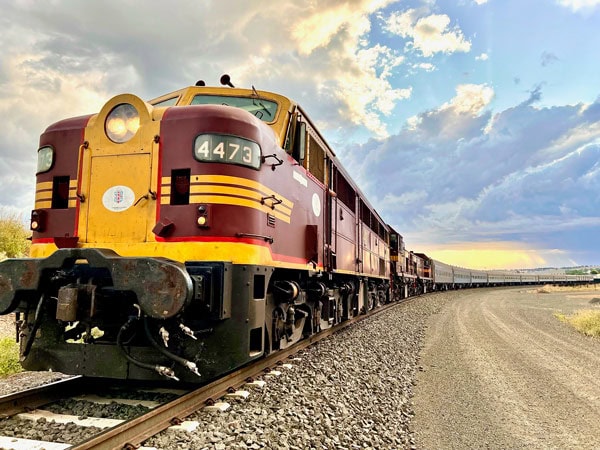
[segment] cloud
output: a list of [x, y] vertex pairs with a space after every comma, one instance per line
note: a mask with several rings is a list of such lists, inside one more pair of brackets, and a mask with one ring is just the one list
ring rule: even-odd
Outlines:
[[474, 59], [481, 61], [487, 61], [489, 59], [489, 55], [486, 53], [482, 53]]
[[385, 22], [384, 28], [391, 33], [410, 39], [409, 45], [421, 52], [423, 56], [430, 57], [437, 53], [441, 53], [450, 54], [456, 52], [469, 52], [471, 48], [471, 42], [466, 40], [461, 30], [456, 26], [452, 28], [448, 28], [451, 19], [446, 15], [439, 14], [423, 15], [421, 11], [414, 9], [410, 9], [404, 12], [392, 13]]
[[584, 11], [590, 11], [594, 9], [600, 5], [600, 0], [559, 0], [556, 2], [560, 5], [568, 8], [575, 12]]
[[297, 2], [292, 0], [214, 3], [183, 0], [175, 7], [167, 2], [148, 2], [142, 15], [134, 3], [110, 0], [100, 3], [64, 0], [54, 2], [52, 7], [42, 8], [31, 2], [14, 2], [3, 6], [0, 41], [3, 51], [0, 61], [0, 110], [4, 116], [0, 128], [4, 140], [0, 144], [0, 184], [15, 188], [0, 193], [0, 204], [27, 209], [32, 205], [36, 150], [41, 132], [50, 124], [64, 118], [98, 111], [103, 103], [116, 94], [130, 92], [149, 99], [203, 79], [210, 85], [217, 85], [221, 73], [229, 73], [236, 86], [255, 86], [293, 96], [309, 111], [319, 110], [320, 125], [329, 129], [359, 127], [378, 137], [388, 136], [384, 120], [399, 102], [412, 96], [411, 85], [395, 88], [389, 83], [394, 71], [405, 62], [402, 54], [383, 45], [371, 44], [368, 39], [371, 16], [395, 0], [322, 1], [318, 6], [311, 2]]
[[423, 247], [422, 251], [434, 259], [462, 267], [491, 270], [514, 269], [537, 267], [543, 267], [559, 265], [563, 260], [564, 251], [548, 250], [521, 243], [506, 241], [488, 241], [479, 243], [465, 242]]
[[[494, 95], [493, 89], [487, 85], [464, 84], [456, 87], [456, 96], [448, 102], [440, 106], [437, 110], [421, 113], [418, 117], [409, 119], [411, 127], [419, 126], [414, 130], [425, 140], [433, 140], [468, 139], [473, 133], [477, 134], [487, 122], [488, 117], [479, 115], [492, 100]], [[480, 120], [463, 120], [467, 116], [471, 118], [480, 117]]]
[[543, 67], [545, 67], [555, 63], [559, 61], [559, 59], [555, 54], [548, 52], [544, 51], [541, 56], [540, 60]]
[[[357, 174], [358, 182], [384, 219], [402, 234], [414, 249], [442, 244], [457, 243], [465, 247], [465, 243], [515, 241], [541, 250], [566, 248], [565, 237], [574, 234], [582, 235], [589, 231], [587, 245], [590, 249], [600, 244], [600, 237], [593, 233], [600, 225], [600, 196], [600, 103], [545, 107], [534, 106], [542, 94], [542, 87], [536, 87], [522, 103], [493, 115], [488, 108], [493, 94], [491, 87], [484, 85], [463, 85], [457, 87], [455, 96], [435, 109], [419, 114], [400, 133], [380, 142], [373, 141], [349, 149], [344, 155], [344, 161], [349, 160], [351, 172]], [[581, 252], [585, 251], [581, 244], [571, 243], [572, 249], [578, 245]], [[578, 256], [571, 252], [567, 258], [576, 261]]]

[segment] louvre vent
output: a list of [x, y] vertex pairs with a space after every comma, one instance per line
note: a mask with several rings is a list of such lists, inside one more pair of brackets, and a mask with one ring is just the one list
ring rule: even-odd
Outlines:
[[267, 225], [274, 228], [275, 226], [275, 220], [276, 220], [274, 215], [267, 213]]

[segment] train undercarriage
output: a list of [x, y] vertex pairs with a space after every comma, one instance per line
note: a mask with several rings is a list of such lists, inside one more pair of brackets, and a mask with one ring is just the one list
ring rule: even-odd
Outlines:
[[45, 259], [14, 260], [14, 270], [21, 270], [20, 285], [12, 287], [13, 299], [5, 295], [0, 304], [3, 313], [10, 309], [17, 311], [17, 326], [23, 367], [29, 370], [50, 370], [93, 377], [145, 380], [173, 379], [188, 382], [205, 382], [274, 351], [287, 348], [302, 339], [390, 301], [390, 282], [384, 279], [218, 262], [190, 262], [183, 264], [156, 258], [122, 258], [108, 249], [64, 249]]

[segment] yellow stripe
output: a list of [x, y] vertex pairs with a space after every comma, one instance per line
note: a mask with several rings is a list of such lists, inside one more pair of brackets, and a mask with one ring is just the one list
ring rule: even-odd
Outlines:
[[36, 187], [36, 191], [47, 190], [51, 190], [53, 186], [53, 182], [49, 181], [51, 182], [41, 182], [37, 183]]
[[[195, 177], [201, 179], [200, 182], [208, 182], [234, 185], [239, 184], [259, 191], [263, 193], [267, 196], [274, 195], [283, 201], [283, 205], [287, 206], [290, 210], [293, 209], [293, 202], [290, 201], [276, 192], [258, 182], [244, 178], [216, 175], [212, 175], [210, 176], [205, 176]], [[202, 179], [206, 177], [206, 180]]]
[[[48, 181], [46, 182], [40, 182], [36, 184], [36, 191], [47, 190], [52, 190], [53, 186], [53, 182], [52, 181]], [[78, 180], [76, 179], [71, 179], [69, 183], [70, 190], [71, 189], [75, 189], [77, 188]]]
[[[197, 186], [191, 186], [191, 196], [195, 197], [199, 195], [212, 194], [224, 195], [227, 194], [257, 200], [259, 203], [264, 197], [259, 193], [252, 190], [241, 188], [218, 186], [205, 185]], [[281, 210], [280, 212], [287, 215], [291, 215], [291, 208], [282, 203], [276, 205], [276, 209]], [[267, 206], [270, 206], [274, 199], [265, 200]]]
[[35, 199], [36, 204], [39, 201], [47, 201], [51, 200], [52, 196], [52, 192], [51, 191], [48, 191], [44, 192], [36, 192]]
[[[286, 223], [290, 223], [290, 218], [294, 204], [274, 191], [256, 182], [238, 177], [220, 176], [201, 176], [191, 176], [192, 182], [229, 184], [234, 187], [228, 187], [220, 185], [206, 184], [199, 185], [193, 184], [190, 190], [190, 203], [206, 203], [223, 204], [248, 207], [273, 215]], [[171, 185], [171, 177], [162, 177], [161, 204], [168, 205], [170, 201]], [[274, 199], [264, 199], [265, 204], [259, 203], [266, 197], [273, 195], [282, 202], [271, 207], [275, 201]], [[240, 187], [240, 184], [249, 186], [260, 191], [253, 190]]]
[[[34, 207], [35, 209], [50, 208], [52, 207], [52, 194], [53, 182], [42, 182], [38, 183], [37, 182]], [[68, 207], [71, 208], [76, 207], [77, 203], [76, 195], [77, 191], [77, 180], [70, 180], [69, 195]]]
[[36, 199], [35, 205], [35, 209], [50, 208], [51, 208], [51, 201], [37, 201]]
[[[221, 204], [239, 206], [247, 207], [259, 210], [260, 211], [271, 214], [283, 221], [287, 223], [291, 222], [290, 216], [281, 212], [276, 209], [274, 210], [267, 206], [252, 200], [226, 196], [214, 195], [192, 195], [189, 203], [202, 203]], [[168, 198], [166, 202], [168, 204]]]
[[[306, 270], [311, 265], [278, 261], [274, 260], [272, 254], [267, 246], [244, 243], [220, 242], [178, 242], [166, 243], [158, 242], [134, 244], [103, 243], [93, 244], [80, 243], [79, 247], [104, 248], [111, 248], [122, 257], [149, 256], [158, 256], [182, 262], [189, 261], [228, 261], [236, 264], [259, 265]], [[50, 256], [58, 249], [54, 244], [32, 244], [30, 252], [30, 256], [34, 258], [44, 258]]]
[[[282, 204], [286, 206], [291, 210], [294, 204], [283, 196], [258, 182], [244, 178], [220, 175], [192, 175], [190, 178], [191, 183], [207, 183], [211, 184], [215, 183], [246, 187], [257, 190], [261, 193], [265, 194], [264, 197], [274, 195], [283, 201]], [[167, 186], [171, 186], [171, 177], [163, 177], [162, 180], [163, 190]]]

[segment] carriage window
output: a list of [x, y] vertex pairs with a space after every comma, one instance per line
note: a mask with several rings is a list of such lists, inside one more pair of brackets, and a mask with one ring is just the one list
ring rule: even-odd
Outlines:
[[355, 202], [356, 194], [354, 190], [346, 179], [335, 169], [335, 179], [336, 181], [335, 190], [339, 200], [345, 205], [353, 212], [355, 212]]
[[317, 179], [323, 183], [325, 183], [325, 151], [319, 144], [312, 135], [309, 135], [309, 145], [308, 168], [309, 172], [313, 174]]

